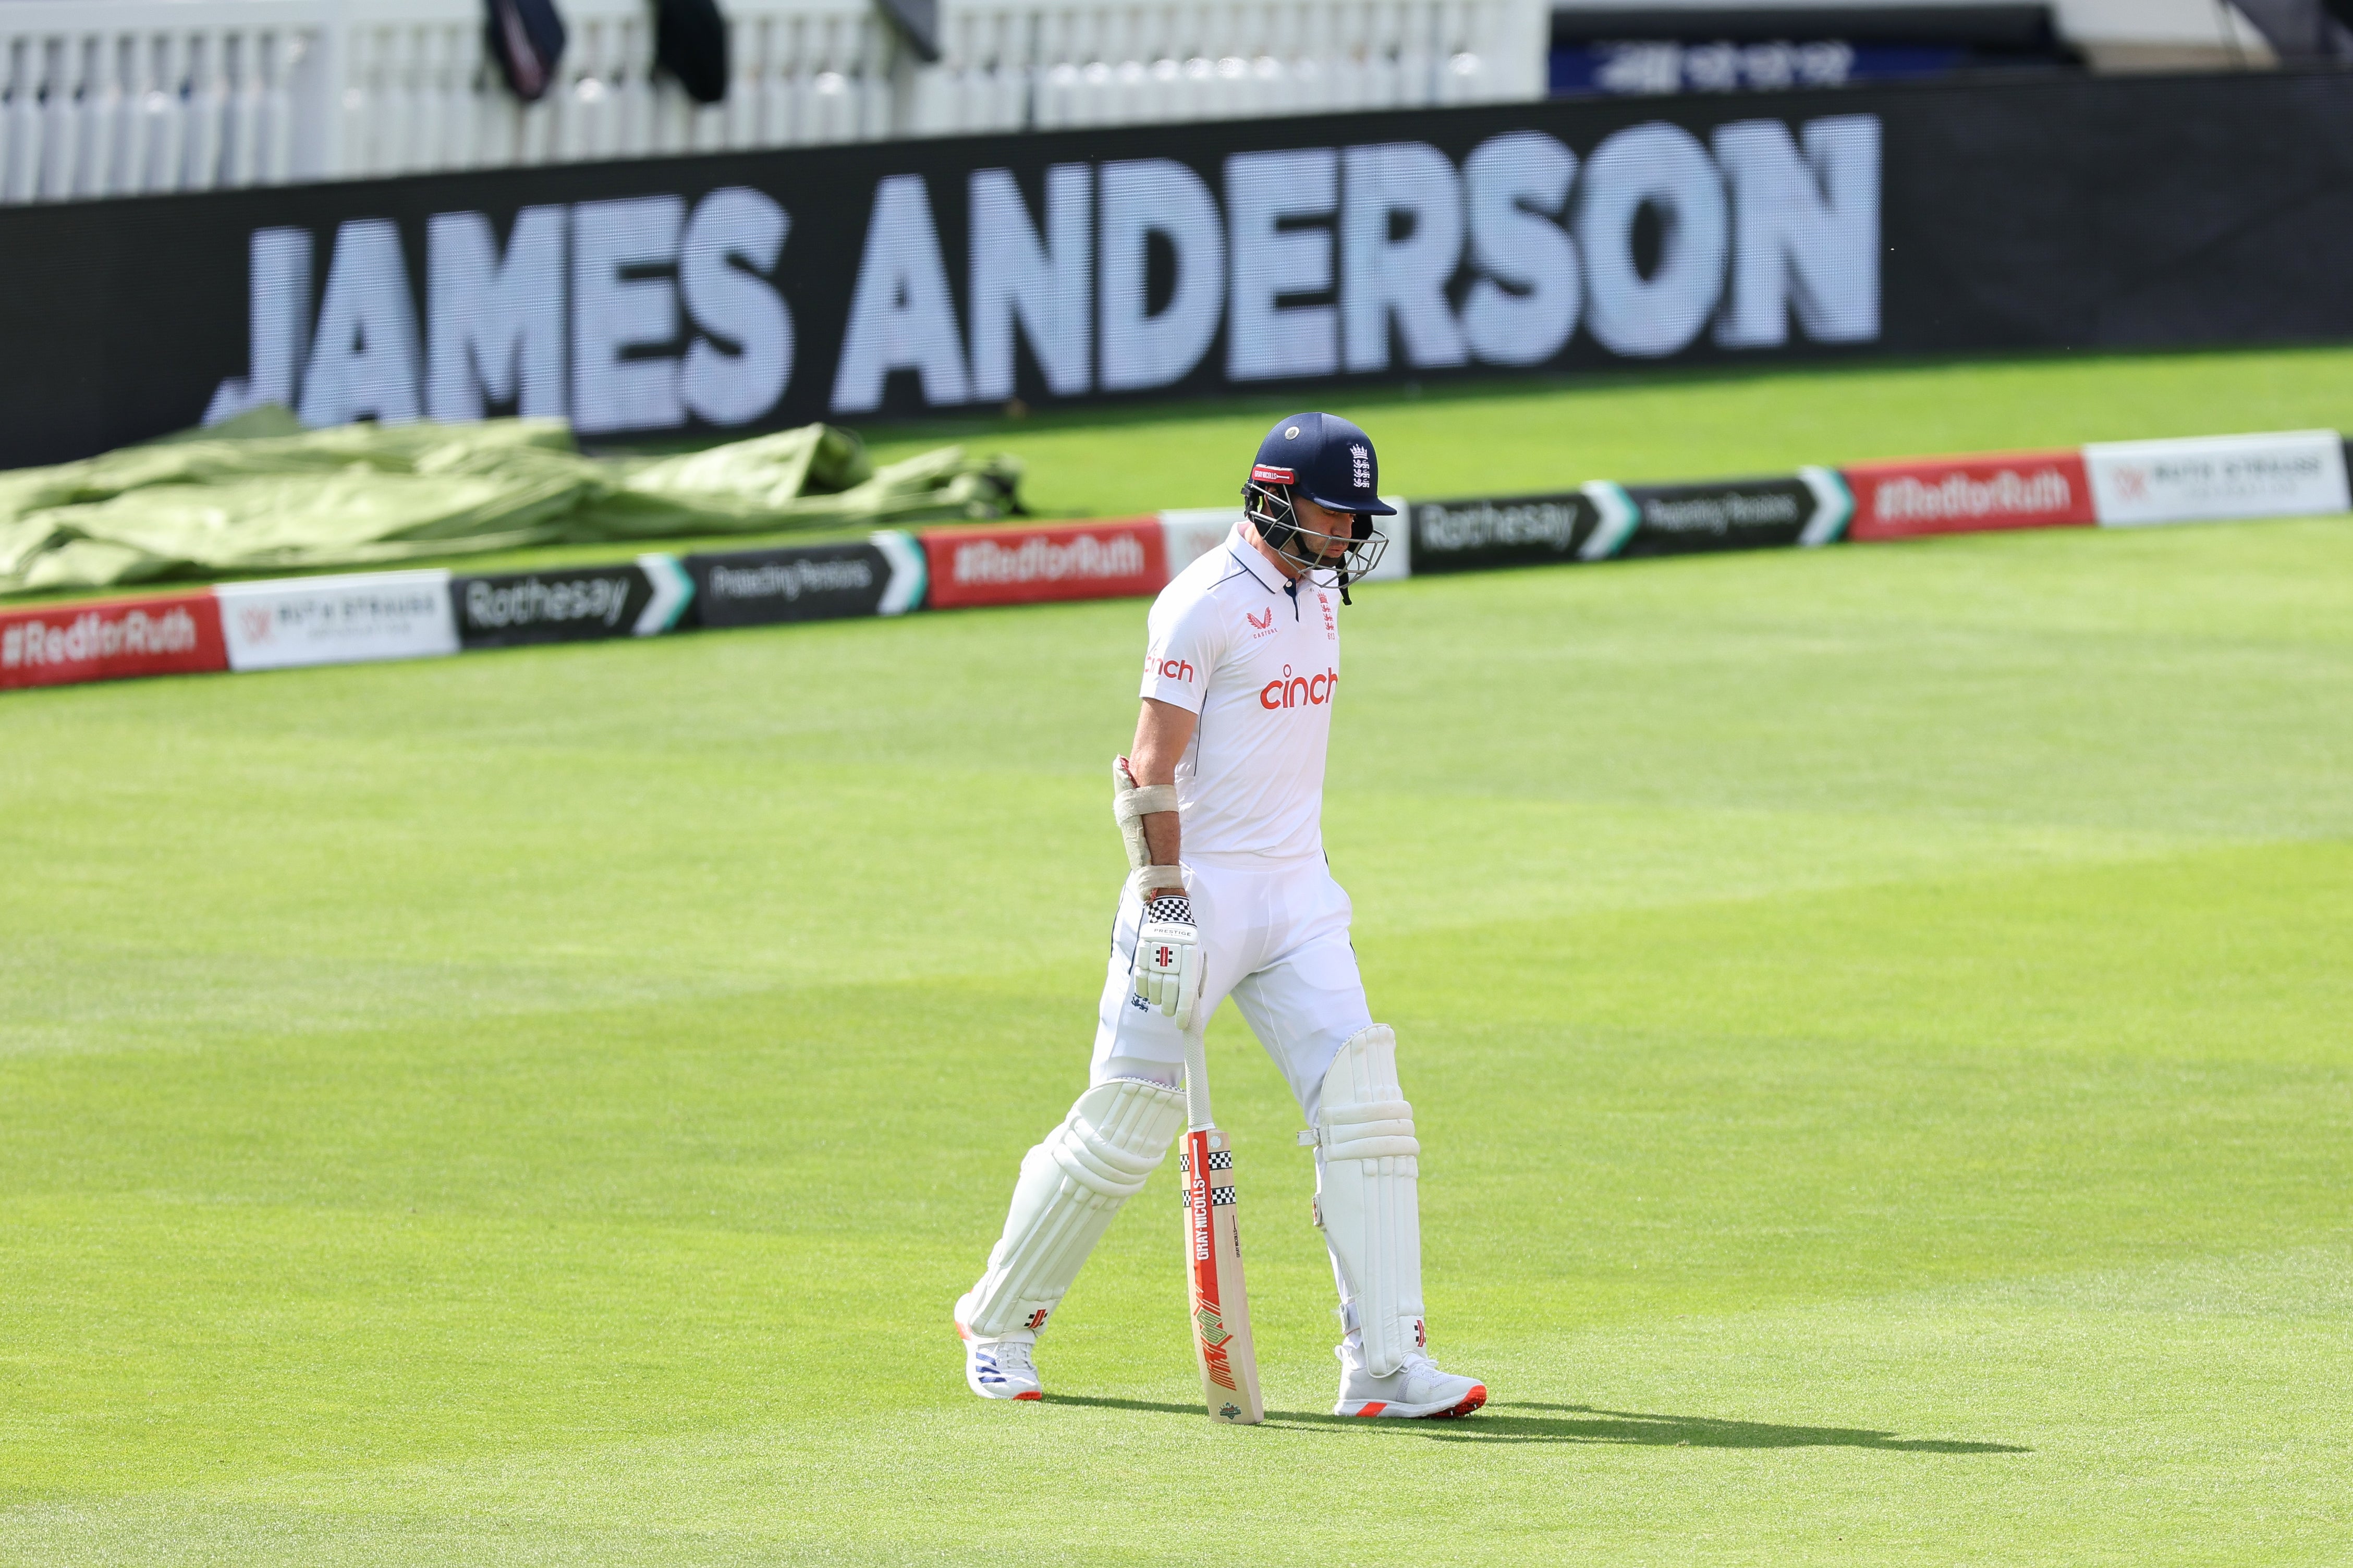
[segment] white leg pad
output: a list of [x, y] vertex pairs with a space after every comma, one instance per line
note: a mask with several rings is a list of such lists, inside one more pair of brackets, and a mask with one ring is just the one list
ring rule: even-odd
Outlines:
[[1366, 1369], [1377, 1378], [1395, 1373], [1424, 1342], [1418, 1206], [1418, 1144], [1411, 1112], [1396, 1079], [1394, 1032], [1375, 1024], [1345, 1040], [1324, 1079], [1318, 1118], [1318, 1218], [1343, 1279], [1343, 1288], [1362, 1338]]
[[1004, 1231], [971, 1298], [964, 1328], [976, 1339], [1040, 1330], [1122, 1205], [1143, 1187], [1186, 1120], [1183, 1092], [1138, 1079], [1116, 1079], [1089, 1088], [1064, 1120], [1024, 1157]]

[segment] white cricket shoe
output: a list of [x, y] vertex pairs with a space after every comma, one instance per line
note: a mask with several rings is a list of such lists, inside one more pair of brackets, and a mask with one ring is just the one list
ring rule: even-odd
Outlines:
[[958, 1336], [965, 1342], [967, 1386], [980, 1398], [991, 1400], [1042, 1400], [1041, 1383], [1032, 1359], [1035, 1332], [1020, 1331], [995, 1339], [976, 1338], [966, 1325], [972, 1298], [970, 1292], [957, 1301], [953, 1319]]
[[1485, 1385], [1474, 1379], [1443, 1373], [1427, 1355], [1409, 1353], [1398, 1371], [1385, 1377], [1375, 1377], [1363, 1368], [1351, 1364], [1344, 1351], [1342, 1384], [1334, 1414], [1343, 1416], [1419, 1418], [1449, 1418], [1467, 1415], [1480, 1408], [1488, 1399]]

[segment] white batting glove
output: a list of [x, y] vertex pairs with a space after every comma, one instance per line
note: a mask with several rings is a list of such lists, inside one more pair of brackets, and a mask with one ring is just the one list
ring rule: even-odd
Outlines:
[[1187, 897], [1177, 892], [1163, 892], [1147, 901], [1140, 922], [1134, 968], [1134, 994], [1169, 1016], [1180, 1030], [1189, 1030], [1201, 987], [1201, 960], [1198, 933]]

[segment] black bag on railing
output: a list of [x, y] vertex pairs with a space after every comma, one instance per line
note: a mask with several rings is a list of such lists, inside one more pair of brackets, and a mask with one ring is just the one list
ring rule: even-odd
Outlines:
[[553, 0], [488, 0], [488, 46], [512, 91], [526, 103], [539, 100], [551, 86], [566, 43], [566, 29]]
[[657, 65], [671, 73], [691, 98], [705, 105], [724, 100], [730, 77], [727, 25], [716, 0], [655, 0], [656, 15], [655, 53]]
[[938, 0], [877, 0], [879, 7], [896, 33], [921, 63], [934, 64], [940, 59]]

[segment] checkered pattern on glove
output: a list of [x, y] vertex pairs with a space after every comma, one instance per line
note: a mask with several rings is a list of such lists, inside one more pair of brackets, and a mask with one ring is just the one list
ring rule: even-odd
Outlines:
[[1134, 984], [1135, 995], [1169, 1016], [1180, 1030], [1189, 1030], [1201, 987], [1199, 935], [1187, 895], [1166, 891], [1153, 899], [1141, 915], [1134, 957]]

